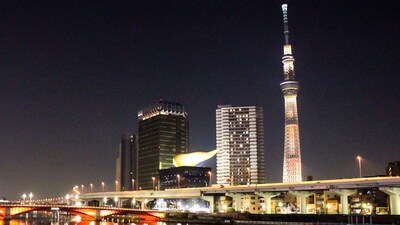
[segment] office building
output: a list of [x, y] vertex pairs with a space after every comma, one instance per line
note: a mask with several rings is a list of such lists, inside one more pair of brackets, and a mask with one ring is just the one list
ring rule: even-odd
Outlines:
[[262, 108], [254, 106], [234, 107], [230, 105], [220, 105], [216, 111], [216, 120], [217, 148], [219, 151], [217, 154], [217, 172], [216, 176], [218, 184], [225, 185], [237, 185], [250, 184], [265, 183], [264, 143], [263, 111]]
[[282, 59], [283, 67], [284, 81], [280, 85], [282, 93], [284, 97], [285, 107], [285, 130], [284, 149], [283, 172], [283, 182], [302, 182], [302, 167], [301, 160], [300, 141], [298, 120], [297, 101], [297, 95], [299, 88], [299, 83], [295, 80], [294, 67], [294, 58], [292, 55], [292, 49], [289, 43], [289, 31], [288, 27], [287, 4], [282, 5], [284, 27], [285, 45], [283, 46], [284, 54]]
[[205, 187], [210, 186], [212, 172], [210, 167], [201, 167], [185, 166], [180, 167], [176, 167], [165, 169], [159, 171], [160, 190], [178, 188]]
[[116, 191], [127, 191], [136, 190], [135, 186], [135, 182], [137, 179], [137, 168], [138, 164], [137, 159], [138, 161], [137, 149], [136, 136], [132, 134], [123, 134], [121, 138], [121, 142], [119, 148], [119, 157], [117, 158], [116, 169]]
[[138, 137], [138, 189], [152, 189], [154, 181], [158, 183], [160, 181], [155, 181], [159, 176], [159, 170], [173, 167], [173, 157], [178, 154], [187, 152], [189, 147], [189, 129], [188, 116], [184, 109], [184, 106], [179, 103], [160, 100], [157, 104], [150, 106], [138, 111], [139, 126]]

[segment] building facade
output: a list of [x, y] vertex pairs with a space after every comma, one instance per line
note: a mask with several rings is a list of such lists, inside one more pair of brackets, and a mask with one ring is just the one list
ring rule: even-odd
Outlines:
[[160, 100], [161, 102], [138, 111], [139, 126], [138, 137], [138, 182], [137, 184], [139, 189], [152, 189], [154, 182], [158, 183], [160, 181], [155, 181], [159, 176], [159, 170], [173, 167], [173, 157], [178, 154], [188, 152], [189, 144], [189, 129], [188, 116], [184, 109], [184, 106], [179, 103]]
[[136, 190], [135, 182], [137, 179], [138, 154], [137, 147], [137, 143], [136, 136], [132, 134], [123, 134], [121, 138], [121, 142], [119, 148], [119, 157], [117, 158], [116, 169], [116, 191], [129, 191]]
[[177, 188], [183, 188], [202, 187], [206, 187], [211, 185], [211, 176], [212, 172], [210, 167], [201, 167], [183, 166], [181, 167], [177, 167], [165, 169], [159, 171], [160, 190], [170, 189]]
[[234, 107], [230, 105], [220, 105], [216, 111], [216, 129], [217, 149], [220, 149], [217, 155], [217, 176], [217, 183], [223, 185], [233, 185], [250, 184], [265, 183], [264, 140], [263, 111], [261, 107], [252, 106]]
[[284, 27], [285, 45], [283, 46], [284, 54], [282, 59], [283, 67], [284, 81], [280, 85], [282, 93], [284, 97], [285, 109], [285, 130], [284, 149], [283, 172], [283, 182], [302, 182], [302, 166], [301, 161], [300, 140], [298, 120], [297, 101], [297, 95], [299, 88], [299, 83], [295, 80], [294, 67], [294, 58], [292, 55], [292, 49], [289, 43], [289, 31], [288, 27], [287, 4], [282, 4]]

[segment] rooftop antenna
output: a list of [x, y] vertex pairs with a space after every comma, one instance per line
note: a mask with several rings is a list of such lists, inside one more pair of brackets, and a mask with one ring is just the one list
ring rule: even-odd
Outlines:
[[288, 21], [287, 10], [288, 6], [287, 4], [283, 4], [282, 6], [283, 16], [284, 27], [285, 43], [287, 45], [289, 45], [289, 34]]

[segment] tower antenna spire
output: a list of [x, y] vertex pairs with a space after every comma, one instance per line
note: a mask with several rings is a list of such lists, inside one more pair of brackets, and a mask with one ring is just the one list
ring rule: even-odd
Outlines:
[[284, 27], [285, 43], [287, 45], [289, 45], [289, 36], [288, 19], [287, 10], [288, 6], [287, 4], [283, 4], [282, 7], [283, 17]]

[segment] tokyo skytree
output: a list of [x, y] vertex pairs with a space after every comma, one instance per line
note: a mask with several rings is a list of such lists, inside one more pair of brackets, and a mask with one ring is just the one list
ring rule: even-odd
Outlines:
[[289, 43], [289, 31], [288, 27], [287, 4], [282, 5], [284, 28], [285, 45], [283, 47], [284, 53], [282, 59], [284, 80], [280, 85], [282, 93], [284, 97], [285, 109], [285, 132], [284, 149], [283, 172], [283, 182], [302, 182], [302, 171], [301, 158], [300, 143], [298, 119], [297, 104], [297, 95], [299, 88], [299, 83], [295, 80], [294, 67], [294, 58], [292, 55], [291, 45]]

